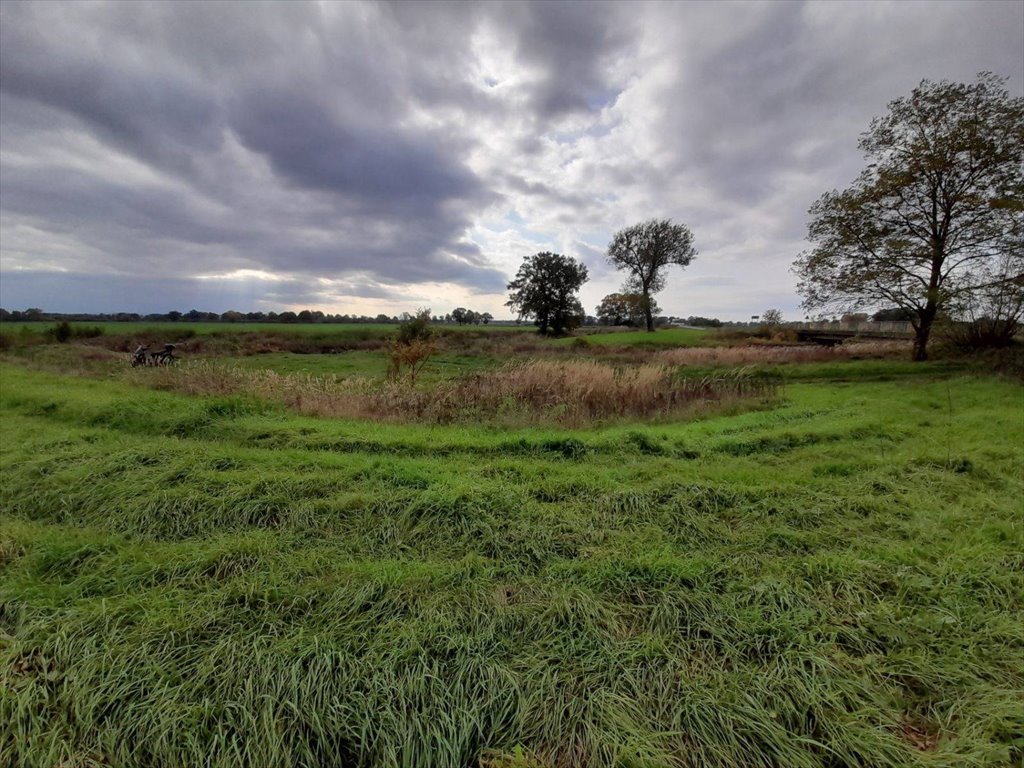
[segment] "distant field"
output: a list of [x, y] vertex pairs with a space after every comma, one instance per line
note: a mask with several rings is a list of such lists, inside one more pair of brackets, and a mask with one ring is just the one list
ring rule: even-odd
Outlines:
[[[394, 334], [399, 326], [392, 324], [325, 324], [275, 323], [107, 322], [74, 322], [72, 327], [99, 327], [107, 335], [129, 335], [137, 333], [161, 333], [170, 336], [184, 332], [200, 335], [242, 333], [289, 333], [348, 336], [362, 338], [377, 338]], [[585, 328], [579, 330], [579, 335], [585, 335], [589, 342], [600, 345], [630, 346], [639, 344], [646, 345], [683, 346], [698, 343], [709, 332], [695, 329], [663, 329], [651, 334], [644, 331], [613, 331]], [[522, 325], [434, 325], [439, 333], [460, 332], [491, 333], [535, 333], [535, 328], [527, 322]], [[14, 323], [8, 322], [0, 324], [0, 332], [12, 334], [25, 333], [41, 334], [56, 324], [51, 322]], [[555, 344], [565, 344], [573, 342], [571, 338], [549, 340]]]
[[[262, 323], [178, 322], [83, 322], [69, 323], [74, 327], [100, 327], [105, 334], [121, 335], [151, 331], [161, 331], [171, 334], [185, 330], [199, 335], [237, 333], [242, 332], [340, 334], [365, 337], [395, 334], [398, 324], [354, 323], [346, 324], [312, 323]], [[531, 330], [531, 326], [465, 325], [442, 325], [437, 327], [446, 331], [520, 332]], [[0, 331], [7, 333], [41, 333], [55, 325], [53, 321], [40, 322], [7, 322], [0, 324]]]
[[[120, 360], [71, 344], [23, 350], [0, 362], [0, 766], [430, 765], [517, 768], [608, 766], [978, 767], [1019, 765], [1023, 752], [1024, 626], [1024, 400], [1017, 380], [967, 374], [961, 364], [863, 360], [764, 367], [787, 383], [775, 408], [695, 420], [624, 424], [584, 429], [378, 423], [302, 417], [273, 402], [243, 395], [189, 396], [133, 385]], [[234, 359], [234, 364], [316, 375], [380, 372], [382, 352], [357, 350], [335, 355], [266, 354]], [[498, 361], [445, 352], [422, 386]], [[34, 370], [32, 366], [88, 372], [89, 377]]]

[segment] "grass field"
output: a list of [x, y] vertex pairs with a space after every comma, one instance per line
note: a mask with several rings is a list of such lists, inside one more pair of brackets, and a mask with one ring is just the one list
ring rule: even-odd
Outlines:
[[[56, 372], [68, 351], [39, 348], [39, 359], [8, 355], [0, 375], [0, 765], [51, 766], [737, 766], [1010, 766], [1024, 756], [1024, 403], [1020, 381], [973, 373], [964, 364], [863, 360], [775, 366], [785, 388], [771, 409], [589, 427], [393, 424], [303, 417], [274, 402], [245, 395], [191, 396], [148, 388], [99, 361], [86, 377]], [[380, 354], [357, 350], [340, 355], [269, 354], [235, 359], [235, 364], [317, 375], [366, 374]], [[493, 362], [453, 354], [423, 386]]]

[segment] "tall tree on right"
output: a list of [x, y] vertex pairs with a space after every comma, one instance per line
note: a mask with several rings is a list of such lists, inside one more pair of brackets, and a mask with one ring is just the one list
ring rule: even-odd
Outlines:
[[1019, 283], [1024, 266], [1024, 99], [1010, 97], [1003, 78], [983, 72], [973, 84], [924, 81], [908, 96], [891, 101], [888, 114], [873, 121], [858, 143], [870, 163], [849, 189], [825, 193], [810, 209], [809, 238], [815, 246], [794, 263], [805, 308], [850, 311], [882, 306], [906, 310], [915, 329], [914, 360], [927, 360], [927, 346], [935, 320], [943, 313], [955, 314], [988, 286]]
[[697, 253], [693, 246], [693, 234], [685, 225], [672, 223], [669, 219], [652, 219], [616, 232], [608, 248], [607, 259], [617, 270], [628, 272], [624, 293], [636, 293], [642, 296], [644, 317], [647, 331], [654, 332], [654, 306], [652, 295], [665, 287], [666, 267], [673, 265], [684, 267], [691, 263]]

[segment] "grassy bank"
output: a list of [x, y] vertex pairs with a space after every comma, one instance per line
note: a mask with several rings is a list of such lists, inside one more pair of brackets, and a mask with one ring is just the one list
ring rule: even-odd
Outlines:
[[680, 423], [577, 430], [395, 425], [304, 418], [271, 403], [239, 396], [197, 397], [141, 389], [121, 381], [64, 376], [0, 365], [0, 765], [285, 765], [1004, 766], [1020, 759], [1024, 590], [1022, 513], [1024, 421], [1019, 383], [941, 369], [860, 360], [843, 370], [892, 365], [886, 382], [871, 374], [829, 384], [792, 375], [782, 403], [772, 410]]

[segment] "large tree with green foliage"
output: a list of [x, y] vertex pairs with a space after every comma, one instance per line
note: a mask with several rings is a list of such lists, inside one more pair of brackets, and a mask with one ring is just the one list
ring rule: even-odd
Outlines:
[[674, 265], [686, 267], [696, 255], [692, 233], [685, 225], [672, 223], [669, 219], [651, 219], [616, 232], [608, 249], [607, 256], [609, 263], [621, 271], [628, 272], [624, 292], [639, 294], [643, 300], [643, 311], [647, 331], [654, 331], [654, 305], [652, 295], [663, 289], [665, 285], [667, 267]]
[[508, 285], [510, 298], [506, 305], [512, 308], [520, 318], [532, 318], [540, 333], [559, 335], [579, 325], [585, 313], [576, 294], [588, 277], [586, 266], [570, 257], [550, 252], [541, 252], [525, 259], [516, 276]]
[[1003, 78], [983, 72], [973, 84], [924, 81], [908, 96], [890, 102], [888, 115], [874, 119], [858, 144], [870, 163], [849, 189], [825, 193], [810, 209], [809, 239], [815, 244], [794, 263], [805, 308], [847, 311], [882, 306], [906, 310], [915, 329], [914, 358], [927, 359], [927, 345], [936, 318], [971, 302], [984, 287], [1012, 280], [1024, 271], [1024, 99], [1010, 97]]

